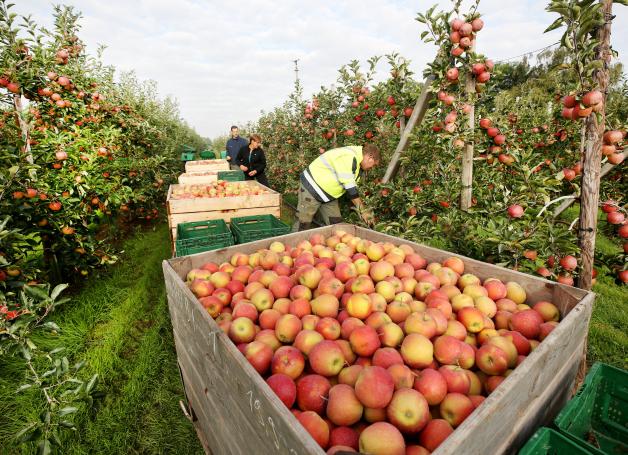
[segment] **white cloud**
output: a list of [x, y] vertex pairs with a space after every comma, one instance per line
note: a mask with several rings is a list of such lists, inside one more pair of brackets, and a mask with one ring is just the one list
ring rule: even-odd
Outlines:
[[[107, 45], [103, 60], [121, 70], [135, 70], [139, 78], [156, 80], [162, 96], [171, 95], [178, 99], [183, 117], [201, 134], [211, 137], [225, 133], [231, 124], [257, 119], [261, 110], [268, 111], [281, 104], [292, 90], [294, 81], [294, 59], [299, 58], [300, 77], [306, 96], [336, 81], [338, 68], [353, 59], [365, 62], [368, 57], [396, 51], [412, 61], [412, 68], [418, 75], [433, 56], [436, 48], [419, 42], [420, 25], [415, 21], [416, 13], [426, 9], [434, 3], [405, 0], [361, 0], [304, 2], [296, 0], [273, 2], [258, 0], [140, 0], [131, 2], [124, 0], [64, 0], [84, 13], [82, 36], [92, 53], [98, 44]], [[555, 17], [545, 11], [547, 0], [483, 0], [480, 5], [486, 25], [478, 40], [478, 50], [496, 60], [506, 59], [550, 44], [558, 40], [559, 33], [542, 34]], [[628, 63], [627, 54], [628, 8], [616, 5], [612, 41], [624, 64]], [[21, 14], [32, 13], [39, 23], [51, 25], [52, 6], [45, 0], [21, 0], [14, 9]], [[440, 1], [445, 9], [451, 2]]]

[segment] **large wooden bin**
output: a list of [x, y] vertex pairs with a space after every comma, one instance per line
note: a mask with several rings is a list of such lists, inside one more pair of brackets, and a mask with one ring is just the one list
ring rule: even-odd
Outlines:
[[278, 239], [291, 246], [317, 232], [327, 235], [339, 227], [362, 238], [410, 245], [428, 261], [442, 261], [448, 257], [457, 256], [463, 259], [466, 271], [483, 279], [494, 277], [506, 281], [516, 281], [524, 287], [531, 302], [546, 299], [556, 304], [564, 318], [558, 326], [434, 453], [438, 455], [480, 455], [514, 453], [533, 433], [536, 427], [551, 421], [571, 395], [576, 376], [581, 363], [594, 297], [592, 293], [414, 243], [355, 226], [343, 224], [274, 238], [166, 261], [163, 266], [177, 354], [187, 400], [197, 432], [207, 451], [217, 455], [228, 454], [325, 454], [319, 447], [207, 313], [184, 283], [188, 271], [210, 261], [221, 263], [228, 260], [237, 251], [249, 253], [268, 246], [272, 240]]
[[271, 214], [280, 218], [281, 202], [281, 194], [265, 187], [256, 181], [251, 180], [237, 183], [261, 187], [271, 191], [264, 194], [215, 198], [172, 199], [172, 191], [180, 185], [170, 185], [167, 197], [167, 211], [172, 240], [176, 240], [176, 228], [179, 223], [222, 219], [229, 223], [231, 218], [252, 215]]

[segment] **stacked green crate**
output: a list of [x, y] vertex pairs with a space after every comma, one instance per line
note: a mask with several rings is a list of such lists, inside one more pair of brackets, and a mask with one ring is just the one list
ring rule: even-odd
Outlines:
[[554, 423], [561, 433], [589, 450], [598, 450], [597, 453], [614, 454], [628, 454], [628, 372], [602, 363], [596, 363], [590, 370], [577, 394], [566, 405], [555, 420]]
[[175, 243], [176, 253], [177, 256], [183, 256], [226, 247], [234, 245], [232, 235], [227, 225], [223, 219], [218, 220], [211, 220], [177, 224], [177, 238]]
[[253, 215], [255, 216], [237, 217], [231, 218], [231, 230], [237, 244], [245, 243], [277, 236], [288, 234], [292, 228], [272, 215]]

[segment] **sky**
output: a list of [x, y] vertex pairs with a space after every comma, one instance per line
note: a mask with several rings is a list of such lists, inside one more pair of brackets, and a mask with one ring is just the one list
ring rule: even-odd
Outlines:
[[[203, 136], [211, 138], [228, 133], [229, 126], [256, 120], [262, 111], [267, 112], [282, 104], [294, 88], [295, 75], [293, 60], [298, 59], [300, 81], [306, 98], [337, 80], [339, 67], [356, 58], [364, 64], [369, 57], [395, 52], [412, 61], [410, 67], [418, 78], [427, 62], [433, 59], [437, 47], [420, 42], [419, 35], [424, 29], [414, 18], [437, 2], [442, 9], [450, 8], [451, 1], [419, 0], [322, 0], [312, 1], [294, 0], [270, 1], [252, 0], [58, 0], [64, 4], [75, 6], [83, 15], [81, 37], [93, 55], [99, 45], [106, 45], [103, 62], [113, 65], [120, 71], [134, 70], [141, 80], [156, 80], [160, 97], [171, 96], [178, 101], [182, 117]], [[554, 43], [560, 38], [560, 30], [546, 34], [542, 31], [558, 16], [544, 11], [549, 0], [481, 0], [479, 8], [486, 25], [477, 38], [477, 51], [497, 61], [509, 59]], [[619, 61], [628, 65], [628, 7], [615, 4], [611, 44], [619, 53]], [[52, 2], [39, 0], [19, 0], [13, 10], [19, 14], [31, 14], [40, 25], [52, 26]], [[378, 66], [381, 77], [388, 71], [383, 58]]]

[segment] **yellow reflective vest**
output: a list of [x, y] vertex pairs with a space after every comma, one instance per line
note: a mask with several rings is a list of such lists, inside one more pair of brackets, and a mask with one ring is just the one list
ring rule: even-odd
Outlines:
[[346, 192], [353, 199], [359, 196], [356, 183], [359, 177], [360, 165], [363, 159], [362, 146], [347, 146], [329, 150], [314, 160], [301, 174], [301, 184], [320, 202], [329, 202], [339, 198]]

